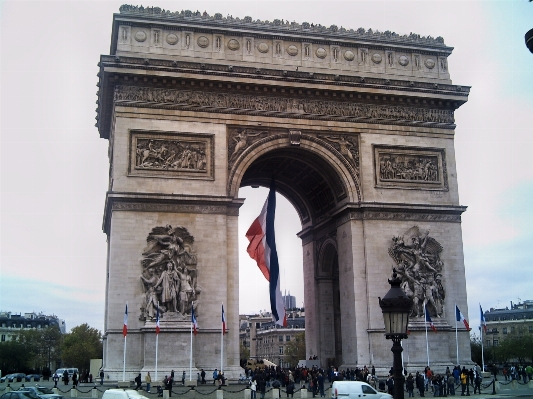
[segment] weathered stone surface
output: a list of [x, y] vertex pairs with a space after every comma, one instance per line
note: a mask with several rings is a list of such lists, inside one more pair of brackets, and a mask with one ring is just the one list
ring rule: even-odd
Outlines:
[[[277, 190], [291, 200], [300, 217], [304, 274], [307, 353], [318, 356], [324, 366], [362, 366], [372, 364], [387, 371], [391, 363], [390, 342], [384, 339], [384, 325], [378, 298], [387, 292], [392, 266], [404, 265], [389, 255], [392, 240], [416, 226], [442, 246], [438, 259], [444, 266], [437, 271], [445, 292], [439, 317], [434, 317], [440, 336], [429, 334], [432, 355], [439, 366], [455, 363], [454, 302], [467, 313], [466, 289], [460, 221], [465, 208], [459, 204], [454, 148], [454, 111], [467, 100], [468, 87], [452, 86], [445, 58], [452, 53], [442, 40], [317, 25], [254, 21], [126, 6], [114, 17], [111, 53], [100, 60], [97, 125], [101, 136], [110, 140], [110, 181], [102, 226], [109, 239], [104, 349], [104, 368], [111, 378], [121, 378], [123, 353], [122, 318], [126, 302], [130, 308], [126, 370], [131, 380], [140, 371], [155, 371], [155, 321], [147, 309], [147, 289], [140, 277], [150, 251], [146, 251], [148, 233], [166, 226], [182, 226], [195, 240], [186, 251], [195, 257], [194, 265], [173, 254], [175, 266], [194, 268], [199, 332], [193, 339], [194, 370], [220, 368], [220, 303], [225, 303], [228, 331], [224, 338], [224, 371], [229, 378], [240, 375], [238, 323], [239, 295], [238, 238], [238, 188], [247, 185], [268, 186], [273, 173], [277, 175]], [[188, 369], [190, 354], [190, 323], [183, 308], [182, 317], [163, 315], [159, 337], [158, 374], [165, 375], [172, 369]], [[424, 323], [416, 317], [411, 322], [409, 339], [404, 343], [404, 358], [410, 370], [426, 364]], [[162, 242], [155, 253], [165, 259], [166, 251], [184, 251], [186, 243], [171, 245], [164, 234], [155, 233]], [[469, 362], [468, 332], [460, 330], [461, 363]], [[278, 39], [289, 30], [295, 40]], [[161, 286], [154, 295], [162, 302]]]

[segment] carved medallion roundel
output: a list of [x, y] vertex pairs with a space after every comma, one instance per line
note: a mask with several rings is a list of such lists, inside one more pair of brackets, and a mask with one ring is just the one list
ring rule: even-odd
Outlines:
[[430, 58], [429, 58], [424, 61], [425, 66], [429, 69], [433, 69], [434, 68], [436, 64], [434, 60]]
[[263, 53], [267, 53], [269, 49], [268, 43], [262, 42], [257, 47], [259, 52]]
[[401, 66], [407, 66], [409, 64], [409, 60], [407, 56], [402, 55], [402, 56], [399, 57], [398, 61]]
[[239, 49], [240, 47], [240, 45], [238, 41], [234, 39], [231, 39], [228, 43], [228, 45], [227, 45], [230, 50], [235, 51]]
[[382, 58], [381, 54], [377, 53], [373, 54], [371, 58], [374, 63], [377, 64], [381, 63], [382, 59]]
[[355, 58], [355, 54], [351, 51], [349, 50], [344, 53], [344, 58], [348, 61], [353, 61]]
[[167, 43], [171, 45], [175, 45], [178, 41], [179, 40], [177, 35], [173, 33], [170, 33], [166, 38]]
[[287, 47], [287, 53], [292, 56], [294, 56], [298, 54], [298, 49], [295, 45], [291, 45]]
[[200, 36], [197, 41], [198, 46], [202, 48], [206, 48], [209, 44], [209, 39], [205, 36]]
[[326, 57], [327, 53], [327, 51], [323, 48], [321, 47], [316, 50], [316, 56], [319, 58], [324, 59]]
[[144, 31], [140, 30], [136, 32], [134, 36], [135, 40], [139, 42], [144, 42], [146, 40], [147, 36], [147, 35]]

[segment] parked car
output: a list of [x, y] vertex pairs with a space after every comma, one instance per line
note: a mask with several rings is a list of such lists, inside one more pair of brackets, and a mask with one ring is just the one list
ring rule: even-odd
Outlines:
[[25, 380], [29, 382], [33, 380], [33, 381], [37, 382], [38, 380], [39, 382], [42, 377], [42, 375], [38, 374], [29, 374], [25, 376]]
[[1, 377], [0, 379], [0, 383], [4, 383], [4, 382], [8, 381], [8, 380], [12, 375], [13, 374], [8, 374], [6, 375]]
[[145, 396], [141, 395], [138, 391], [134, 390], [114, 389], [108, 389], [102, 394], [102, 399], [149, 399]]
[[19, 391], [31, 391], [38, 397], [42, 399], [63, 399], [62, 395], [55, 394], [50, 388], [47, 388], [43, 386], [29, 386], [27, 387], [23, 387], [19, 388]]
[[362, 397], [368, 397], [374, 399], [392, 399], [393, 397], [389, 394], [376, 391], [373, 387], [368, 384], [364, 382], [358, 381], [334, 381], [332, 385], [331, 394], [331, 398], [334, 399], [344, 398], [349, 399], [354, 399]]
[[22, 373], [14, 373], [7, 376], [7, 382], [20, 382], [24, 380], [26, 376], [26, 374]]
[[20, 391], [15, 391], [7, 392], [0, 396], [0, 399], [40, 399], [37, 395], [32, 392], [27, 390], [22, 391], [18, 390]]

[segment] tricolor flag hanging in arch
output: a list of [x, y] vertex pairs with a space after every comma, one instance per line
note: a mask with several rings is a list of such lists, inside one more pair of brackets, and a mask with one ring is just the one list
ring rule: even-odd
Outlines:
[[480, 319], [481, 325], [483, 328], [483, 330], [486, 334], [487, 330], [487, 326], [485, 318], [481, 305], [480, 306]]
[[460, 322], [462, 321], [464, 323], [465, 327], [469, 332], [470, 330], [469, 324], [468, 322], [459, 309], [457, 305], [456, 306], [456, 320]]
[[255, 260], [259, 268], [269, 283], [270, 302], [273, 320], [279, 325], [287, 326], [287, 322], [285, 310], [280, 288], [280, 276], [278, 259], [275, 240], [274, 226], [276, 202], [274, 179], [272, 181], [270, 190], [266, 201], [259, 216], [254, 221], [248, 230], [246, 236], [250, 242], [247, 248], [247, 251], [251, 258]]
[[128, 305], [126, 304], [124, 317], [123, 332], [123, 336], [125, 337], [127, 336], [127, 332], [128, 316]]

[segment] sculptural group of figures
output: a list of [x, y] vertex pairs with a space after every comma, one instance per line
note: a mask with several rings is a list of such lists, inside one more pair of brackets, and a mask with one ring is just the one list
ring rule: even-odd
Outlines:
[[411, 156], [387, 155], [388, 156], [381, 155], [379, 160], [380, 166], [380, 178], [383, 180], [410, 180], [436, 182], [438, 181], [438, 169], [435, 157]]
[[390, 255], [398, 265], [397, 272], [402, 281], [402, 288], [408, 297], [413, 300], [413, 305], [411, 317], [424, 317], [425, 306], [431, 316], [439, 318], [444, 315], [444, 307], [445, 291], [442, 282], [442, 272], [443, 264], [439, 256], [443, 248], [437, 241], [429, 236], [429, 232], [421, 234], [417, 226], [413, 226], [402, 236], [393, 237], [393, 243], [389, 250]]
[[192, 145], [174, 140], [155, 140], [141, 139], [137, 141], [136, 156], [136, 167], [141, 168], [171, 170], [186, 169], [199, 170], [203, 171], [206, 170], [207, 160], [205, 149], [205, 145]]
[[197, 284], [196, 256], [191, 252], [194, 239], [183, 226], [174, 228], [169, 225], [165, 227], [154, 227], [146, 240], [148, 244], [144, 251], [142, 260], [143, 272], [140, 277], [145, 291], [145, 303], [141, 319], [154, 320], [159, 309], [160, 318], [164, 314], [180, 317], [190, 314], [193, 307], [196, 313], [202, 288]]

